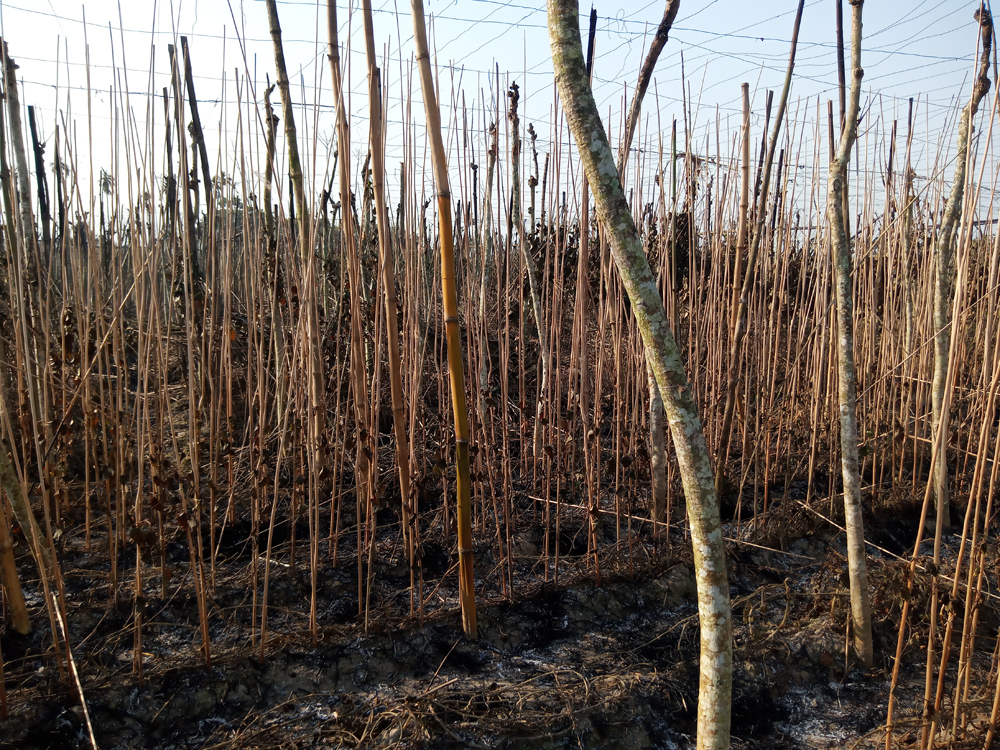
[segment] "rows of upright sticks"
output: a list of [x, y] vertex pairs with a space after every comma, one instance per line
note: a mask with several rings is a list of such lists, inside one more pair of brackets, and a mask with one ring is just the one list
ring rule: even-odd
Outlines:
[[[240, 620], [262, 657], [268, 651], [269, 585], [279, 576], [309, 571], [308, 630], [315, 639], [324, 627], [319, 572], [337, 566], [357, 571], [357, 618], [423, 616], [455, 604], [455, 565], [430, 566], [432, 547], [458, 558], [449, 361], [440, 291], [440, 234], [414, 65], [381, 71], [381, 94], [398, 89], [402, 105], [387, 120], [385, 140], [400, 144], [402, 158], [390, 164], [370, 148], [361, 165], [349, 163], [350, 111], [327, 149], [316, 120], [297, 122], [304, 195], [289, 195], [288, 159], [275, 144], [292, 108], [275, 113], [271, 88], [241, 73], [226, 82], [235, 134], [210, 155], [200, 130], [188, 43], [168, 52], [173, 75], [143, 133], [126, 126], [127, 93], [110, 91], [112, 165], [105, 169], [77, 156], [78, 134], [101, 138], [90, 119], [42, 132], [30, 104], [26, 138], [14, 66], [5, 55], [1, 156], [4, 228], [0, 317], [0, 423], [15, 482], [39, 522], [34, 531], [5, 495], [0, 526], [7, 611], [16, 615], [10, 536], [21, 534], [39, 562], [58, 667], [76, 676], [67, 630], [59, 537], [72, 529], [86, 549], [107, 551], [107, 601], [165, 599], [179, 587], [192, 587], [198, 602], [203, 659], [210, 664], [212, 620], [235, 617], [214, 607], [211, 594], [241, 565], [252, 593]], [[558, 105], [544, 126], [518, 117], [527, 96], [550, 97], [496, 72], [475, 92], [460, 91], [443, 68], [438, 73], [454, 211], [455, 274], [470, 426], [472, 536], [478, 597], [513, 598], [520, 589], [571, 571], [595, 577], [630, 573], [678, 547], [684, 504], [670, 459], [665, 513], [651, 522], [647, 378], [640, 340], [599, 223], [580, 226], [581, 171]], [[760, 541], [774, 512], [803, 505], [835, 517], [840, 473], [829, 237], [825, 211], [828, 118], [824, 101], [799, 100], [788, 106], [747, 313], [734, 430], [723, 466], [722, 501], [731, 536]], [[871, 119], [860, 136], [852, 199], [859, 430], [866, 506], [918, 506], [925, 495], [931, 451], [932, 253], [947, 184], [951, 122], [926, 173], [910, 168], [918, 101]], [[701, 111], [685, 95], [679, 117], [664, 122], [655, 92], [635, 138], [624, 183], [688, 368], [712, 451], [718, 449], [737, 290], [745, 270], [737, 246], [742, 118]], [[979, 609], [987, 579], [996, 483], [1000, 235], [991, 221], [998, 174], [992, 139], [984, 138], [970, 160], [969, 195], [958, 238], [951, 426], [947, 451], [952, 496], [964, 521], [952, 595], [967, 606], [949, 608], [940, 675], [956, 650], [958, 678], [934, 684], [954, 692], [952, 723], [961, 729], [967, 702], [984, 695], [994, 702], [996, 674], [972, 670]], [[761, 127], [750, 133], [758, 185], [772, 97], [757, 93]], [[376, 578], [390, 560], [405, 560], [402, 606]], [[136, 672], [143, 673], [143, 606], [132, 617]], [[976, 125], [982, 133], [993, 127], [995, 99]], [[398, 369], [399, 394], [391, 393], [390, 369]], [[170, 558], [178, 542], [187, 560]]]

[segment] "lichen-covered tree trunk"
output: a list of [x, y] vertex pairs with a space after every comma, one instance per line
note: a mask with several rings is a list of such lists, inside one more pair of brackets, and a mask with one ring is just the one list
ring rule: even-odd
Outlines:
[[855, 651], [867, 668], [873, 665], [870, 606], [864, 542], [858, 451], [858, 431], [856, 411], [856, 379], [854, 357], [854, 340], [851, 248], [846, 228], [847, 172], [854, 143], [856, 139], [862, 72], [861, 63], [861, 23], [863, 0], [852, 0], [852, 41], [851, 64], [853, 73], [849, 106], [837, 153], [829, 167], [827, 212], [831, 230], [838, 341], [839, 404], [841, 427], [841, 450], [851, 603]]
[[[988, 11], [981, 18], [977, 7], [976, 18], [980, 23], [982, 43], [979, 72], [973, 88], [972, 96], [961, 112], [958, 131], [956, 161], [951, 193], [948, 199], [934, 251], [933, 323], [934, 327], [934, 368], [932, 380], [932, 435], [938, 435], [942, 424], [948, 417], [943, 410], [950, 354], [952, 305], [954, 296], [954, 246], [957, 226], [963, 207], [971, 124], [983, 99], [990, 88], [990, 81], [988, 77], [990, 52], [992, 47], [992, 22]], [[950, 528], [950, 514], [947, 478], [947, 425], [945, 423], [935, 465], [933, 469], [938, 527]]]
[[577, 2], [570, 0], [548, 0], [548, 25], [559, 94], [595, 199], [598, 215], [606, 228], [612, 252], [624, 286], [630, 298], [649, 361], [661, 393], [674, 442], [687, 503], [696, 572], [701, 633], [700, 680], [697, 741], [699, 750], [729, 748], [732, 663], [732, 624], [724, 547], [711, 465], [697, 408], [657, 286], [622, 189], [613, 154], [589, 85], [580, 37]]

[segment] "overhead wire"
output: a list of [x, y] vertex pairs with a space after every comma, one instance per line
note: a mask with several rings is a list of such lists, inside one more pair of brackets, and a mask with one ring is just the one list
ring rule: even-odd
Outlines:
[[[721, 57], [747, 65], [741, 76], [760, 69], [783, 74], [785, 67], [776, 65], [783, 54], [749, 50], [733, 51], [711, 47], [714, 42], [737, 39], [776, 42], [786, 41], [776, 37], [759, 37], [744, 33], [759, 26], [788, 16], [794, 11], [786, 11], [730, 31], [713, 31], [685, 26], [674, 26], [672, 37], [683, 47], [696, 49], [700, 52], [688, 59], [694, 62]], [[923, 2], [908, 12], [904, 18], [879, 30], [873, 36], [884, 33], [896, 26], [925, 21], [922, 29], [901, 42], [892, 42], [883, 47], [873, 48], [865, 52], [887, 59], [897, 55], [931, 61], [927, 65], [938, 66], [949, 63], [968, 64], [972, 56], [956, 57], [894, 48], [940, 37], [972, 25], [965, 22], [953, 28], [918, 38], [920, 34], [952, 14], [934, 14], [933, 8], [917, 13], [927, 2]], [[507, 27], [481, 48], [500, 38], [512, 28], [546, 28], [545, 23], [526, 23], [532, 15], [544, 13], [543, 8], [507, 0], [468, 0], [479, 5], [493, 6], [486, 16], [479, 18], [464, 18], [448, 14], [457, 3], [451, 2], [434, 20], [468, 24], [467, 31], [473, 30], [480, 24], [502, 24]], [[658, 3], [650, 2], [644, 8], [614, 17], [606, 17], [603, 32], [621, 37], [623, 41], [603, 54], [610, 55], [648, 33], [649, 21], [637, 19], [640, 13]], [[823, 63], [823, 50], [834, 48], [834, 44], [823, 42], [802, 42], [803, 50], [815, 49], [817, 54], [801, 57], [798, 66], [800, 73], [797, 78], [823, 87], [817, 95], [821, 96], [835, 90], [829, 79], [821, 77], [821, 71], [834, 63]], [[621, 77], [602, 78], [599, 74], [595, 79], [595, 95], [607, 91], [602, 98], [602, 107], [612, 100], [621, 96]], [[49, 12], [3, 3], [6, 10], [35, 14], [69, 22], [83, 23], [82, 19], [77, 19], [57, 13], [49, 2]], [[929, 75], [924, 70], [919, 77], [893, 85], [897, 86], [956, 74], [957, 68], [937, 72]], [[492, 76], [493, 71], [480, 69], [462, 64], [471, 52], [453, 62], [453, 69]], [[509, 10], [527, 11], [515, 26], [507, 19], [493, 18], [495, 14]], [[158, 29], [141, 30], [124, 28], [119, 24], [118, 32], [146, 36], [173, 33]], [[866, 82], [890, 79], [910, 71], [897, 70], [866, 77]], [[546, 65], [544, 60], [521, 73], [528, 75], [551, 76], [551, 70], [537, 70]], [[316, 2], [279, 0], [279, 5], [315, 8]], [[187, 35], [196, 38], [221, 39], [225, 36], [191, 30]], [[385, 57], [389, 61], [401, 64], [405, 61], [398, 52], [402, 46], [397, 41], [395, 57], [391, 52]], [[733, 112], [740, 111], [733, 100], [719, 104], [719, 110]], [[407, 14], [388, 8], [388, 0], [376, 12], [398, 16]], [[288, 37], [284, 40], [290, 44], [302, 43], [317, 44], [317, 38], [307, 40]], [[234, 104], [230, 101], [209, 98], [204, 100], [209, 105]], [[311, 59], [301, 70], [306, 71], [322, 57], [322, 52]], [[680, 102], [680, 98], [661, 93], [660, 99], [669, 102]], [[817, 75], [801, 75], [801, 69], [812, 67], [817, 70]], [[219, 77], [196, 74], [196, 78], [218, 82]], [[270, 39], [244, 38], [245, 42], [269, 43]], [[60, 88], [80, 91], [85, 87], [62, 84]], [[706, 37], [703, 42], [694, 42], [690, 38], [691, 33]], [[678, 82], [678, 76], [657, 79], [664, 83]], [[34, 62], [55, 62], [43, 58], [23, 57]], [[42, 86], [51, 86], [28, 79], [25, 83]], [[332, 105], [320, 105], [319, 110], [332, 111]], [[84, 65], [74, 61], [60, 61], [60, 64]], [[723, 82], [709, 83], [705, 90], [709, 90]], [[91, 64], [94, 68], [107, 69], [112, 66]], [[531, 118], [537, 123], [547, 124], [544, 118]], [[927, 100], [929, 106], [948, 106]], [[401, 97], [390, 96], [390, 101], [401, 102]], [[352, 119], [364, 120], [364, 116], [352, 115]], [[642, 24], [643, 30], [627, 28]], [[132, 95], [144, 95], [142, 91], [132, 91]], [[147, 76], [149, 71], [133, 70]], [[351, 49], [353, 54], [361, 54], [361, 50]], [[809, 7], [816, 5], [821, 0], [814, 0]], [[389, 124], [405, 125], [398, 120]], [[450, 45], [450, 40], [438, 52]], [[946, 85], [939, 90], [950, 90]], [[88, 22], [92, 27], [100, 24]], [[154, 76], [164, 75], [153, 71]], [[312, 107], [308, 102], [303, 107]]]

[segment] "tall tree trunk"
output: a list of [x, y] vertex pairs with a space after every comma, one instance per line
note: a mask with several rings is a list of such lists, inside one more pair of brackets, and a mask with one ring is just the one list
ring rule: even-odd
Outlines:
[[646, 348], [647, 357], [664, 400], [687, 501], [696, 572], [701, 633], [700, 680], [697, 741], [699, 750], [722, 750], [729, 747], [732, 680], [732, 625], [724, 546], [710, 460], [694, 398], [656, 284], [628, 206], [614, 162], [614, 156], [589, 85], [580, 38], [577, 3], [573, 0], [548, 0], [548, 25], [559, 94], [593, 192], [599, 217], [606, 228], [614, 257]]
[[[600, 586], [600, 559], [598, 551], [599, 511], [599, 494], [596, 490], [594, 472], [595, 462], [591, 454], [591, 425], [589, 390], [588, 336], [590, 316], [590, 288], [589, 279], [591, 223], [589, 206], [590, 202], [589, 184], [585, 173], [582, 177], [580, 227], [580, 249], [578, 259], [576, 297], [575, 302], [573, 351], [570, 360], [578, 363], [578, 386], [577, 397], [581, 417], [585, 483], [587, 488], [588, 526], [588, 548], [593, 558], [596, 584]], [[592, 81], [597, 25], [597, 10], [592, 7], [590, 17], [586, 66], [588, 82]], [[654, 518], [660, 517], [657, 510], [656, 477], [655, 472], [653, 478]], [[532, 137], [533, 159], [537, 173], [537, 154], [534, 143], [535, 137], [533, 128], [528, 127]], [[658, 411], [662, 418], [662, 401]]]
[[934, 365], [932, 381], [932, 435], [941, 432], [942, 437], [933, 472], [938, 525], [943, 529], [950, 528], [950, 508], [947, 479], [948, 431], [948, 416], [943, 410], [950, 354], [952, 306], [954, 294], [954, 244], [960, 216], [963, 208], [971, 127], [981, 102], [990, 88], [989, 62], [992, 45], [992, 21], [988, 11], [981, 14], [977, 8], [976, 19], [980, 24], [982, 45], [979, 69], [970, 100], [962, 110], [959, 123], [955, 169], [952, 180], [952, 190], [946, 205], [934, 252], [933, 324], [934, 330]]
[[[184, 74], [188, 103], [192, 119], [189, 130], [192, 140], [192, 174], [197, 170], [198, 162], [196, 158], [200, 157], [201, 173], [206, 202], [206, 227], [214, 226], [215, 200], [207, 151], [198, 108], [187, 37], [183, 36], [180, 38], [184, 61]], [[199, 272], [207, 274], [208, 270], [211, 230], [209, 229], [203, 239], [204, 251], [201, 255], [202, 264], [199, 268]], [[199, 288], [208, 278], [195, 278], [196, 283]], [[196, 220], [197, 218], [197, 180], [194, 180], [194, 189], [196, 200]]]
[[651, 515], [655, 521], [664, 521], [666, 512], [667, 480], [666, 427], [663, 400], [658, 387], [653, 369], [647, 359], [646, 365], [647, 381], [649, 397], [651, 494], [652, 492]]
[[626, 127], [623, 139], [619, 146], [618, 161], [619, 172], [623, 178], [629, 152], [641, 111], [641, 105], [651, 80], [654, 68], [659, 56], [669, 37], [669, 33], [680, 7], [680, 0], [667, 0], [663, 17], [658, 27], [649, 50], [641, 68], [626, 121]]
[[[17, 252], [14, 202], [16, 193], [7, 161], [7, 138], [2, 110], [0, 110], [0, 190], [3, 194], [3, 199], [5, 243], [9, 245], [10, 257], [14, 257]], [[11, 394], [11, 373], [13, 369], [7, 354], [7, 342], [11, 337], [11, 331], [4, 326], [0, 331], [0, 383], [5, 399]], [[0, 290], [4, 294], [9, 294], [9, 269], [6, 263], [0, 266]], [[11, 444], [16, 444], [17, 427], [12, 425]], [[0, 41], [0, 51], [6, 49]]]
[[277, 241], [274, 210], [272, 204], [272, 185], [274, 178], [274, 171], [276, 147], [276, 128], [281, 119], [274, 113], [270, 98], [275, 85], [268, 82], [264, 92], [266, 127], [265, 181], [264, 188], [266, 251], [265, 269], [270, 267], [272, 296], [271, 315], [271, 325], [275, 370], [275, 422], [279, 424], [284, 410], [285, 400], [288, 389], [288, 375], [285, 357], [285, 342], [283, 317], [278, 300], [279, 288], [281, 281], [282, 268], [277, 256]]
[[297, 203], [299, 215], [298, 239], [301, 259], [304, 263], [310, 253], [308, 211], [305, 200], [304, 183], [301, 167], [289, 82], [284, 59], [280, 25], [277, 13], [276, 0], [267, 0], [267, 7], [270, 29], [274, 50], [277, 79], [276, 83], [281, 97], [286, 143], [289, 160], [288, 166], [290, 179]]
[[859, 470], [854, 349], [853, 299], [852, 288], [853, 265], [846, 221], [848, 170], [852, 149], [856, 139], [862, 74], [861, 59], [862, 0], [852, 0], [852, 43], [851, 58], [852, 78], [850, 98], [838, 150], [829, 167], [827, 212], [831, 230], [838, 342], [839, 405], [841, 426], [841, 450], [851, 603], [855, 650], [867, 669], [873, 665], [873, 650]]

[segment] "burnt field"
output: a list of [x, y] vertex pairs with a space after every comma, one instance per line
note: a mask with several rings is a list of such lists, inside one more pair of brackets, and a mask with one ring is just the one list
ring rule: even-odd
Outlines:
[[[21, 100], [32, 59], [11, 37], [5, 60], [0, 170], [4, 239], [0, 267], [0, 746], [15, 748], [725, 748], [989, 748], [999, 713], [996, 511], [1000, 422], [1000, 236], [991, 217], [995, 185], [990, 14], [977, 14], [974, 89], [936, 140], [935, 171], [917, 175], [911, 151], [915, 109], [873, 122], [860, 108], [860, 2], [849, 7], [853, 82], [842, 79], [843, 126], [816, 100], [789, 99], [803, 3], [799, 3], [784, 88], [753, 99], [744, 83], [740, 127], [695, 126], [691, 90], [681, 98], [682, 121], [636, 125], [666, 31], [650, 49], [630, 105], [605, 122], [587, 82], [600, 60], [569, 3], [550, 2], [555, 105], [548, 122], [528, 118], [524, 80], [493, 67], [467, 99], [456, 69], [432, 69], [419, 1], [412, 9], [414, 55], [409, 71], [379, 69], [369, 2], [346, 22], [367, 49], [339, 38], [334, 2], [313, 94], [332, 91], [334, 103], [305, 110], [305, 74], [290, 82], [274, 0], [267, 0], [274, 62], [262, 86], [245, 58], [212, 154], [202, 69], [186, 36], [150, 51], [171, 73], [142, 132], [129, 87], [86, 95], [111, 111], [112, 169], [80, 155], [82, 129], [40, 130], [41, 104]], [[351, 99], [350, 54], [364, 61], [368, 96]], [[669, 31], [680, 4], [668, 1], [663, 23]], [[404, 157], [387, 166], [386, 143]]]

